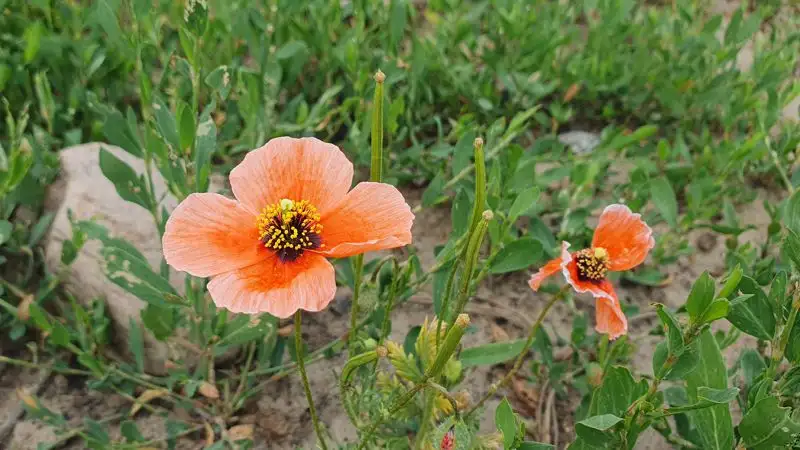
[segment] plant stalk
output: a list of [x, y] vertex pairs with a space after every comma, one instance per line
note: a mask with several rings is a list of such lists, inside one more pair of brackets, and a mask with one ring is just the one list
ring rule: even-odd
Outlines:
[[294, 320], [295, 328], [295, 350], [298, 369], [302, 380], [305, 393], [309, 406], [309, 410], [317, 438], [319, 444], [322, 450], [327, 450], [327, 446], [324, 439], [312, 395], [305, 367], [305, 363], [303, 359], [302, 317], [302, 313], [299, 309], [295, 314]]

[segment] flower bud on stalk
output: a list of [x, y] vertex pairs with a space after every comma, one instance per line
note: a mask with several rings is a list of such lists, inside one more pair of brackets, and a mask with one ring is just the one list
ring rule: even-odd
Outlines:
[[357, 368], [375, 361], [380, 357], [385, 357], [387, 354], [387, 349], [382, 346], [377, 346], [374, 350], [368, 351], [352, 357], [347, 361], [342, 371], [341, 376], [342, 383], [347, 383], [347, 382], [352, 374]]

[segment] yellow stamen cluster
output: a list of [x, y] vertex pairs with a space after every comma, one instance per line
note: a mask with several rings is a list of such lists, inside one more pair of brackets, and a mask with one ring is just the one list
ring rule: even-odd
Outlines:
[[577, 266], [579, 277], [584, 280], [597, 281], [604, 279], [609, 268], [610, 264], [608, 252], [603, 248], [599, 247], [595, 248], [585, 249], [577, 252], [574, 256]]
[[265, 247], [277, 251], [283, 260], [295, 260], [304, 250], [322, 247], [319, 236], [323, 227], [319, 224], [320, 216], [315, 206], [305, 200], [296, 201], [288, 199], [282, 199], [279, 203], [266, 206], [256, 220], [259, 232], [259, 238]]

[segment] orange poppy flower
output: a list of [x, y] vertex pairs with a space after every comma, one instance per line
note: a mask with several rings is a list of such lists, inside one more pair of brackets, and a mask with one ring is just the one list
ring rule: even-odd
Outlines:
[[350, 191], [354, 166], [336, 146], [311, 138], [298, 139], [282, 137], [271, 140], [262, 147], [249, 153], [229, 176], [235, 200], [211, 193], [193, 193], [179, 204], [167, 222], [163, 239], [163, 251], [167, 263], [176, 269], [198, 277], [212, 277], [207, 287], [216, 305], [234, 312], [251, 313], [267, 312], [278, 317], [288, 317], [298, 310], [319, 311], [326, 307], [336, 292], [334, 267], [326, 258], [342, 258], [370, 251], [400, 247], [412, 242], [411, 229], [414, 216], [402, 195], [395, 187], [384, 183], [362, 182]]
[[651, 229], [641, 218], [640, 214], [635, 214], [625, 205], [616, 204], [606, 207], [600, 217], [590, 248], [571, 253], [568, 250], [570, 243], [562, 242], [561, 256], [545, 264], [529, 281], [529, 285], [534, 291], [538, 290], [543, 280], [560, 270], [569, 284], [579, 293], [590, 292], [596, 299], [596, 329], [599, 333], [608, 334], [612, 340], [627, 333], [627, 321], [613, 287], [606, 277], [607, 272], [628, 270], [641, 264], [655, 244]]

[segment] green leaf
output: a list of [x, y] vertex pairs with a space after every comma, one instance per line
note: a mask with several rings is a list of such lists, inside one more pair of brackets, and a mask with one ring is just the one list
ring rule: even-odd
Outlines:
[[275, 59], [282, 60], [289, 59], [300, 53], [305, 53], [307, 50], [307, 46], [303, 41], [293, 40], [295, 41], [290, 41], [283, 45], [275, 54]]
[[168, 146], [170, 151], [177, 155], [181, 151], [180, 142], [180, 138], [175, 118], [166, 103], [160, 97], [156, 96], [155, 101], [152, 106], [157, 131]]
[[766, 295], [754, 280], [748, 277], [743, 277], [739, 285], [740, 291], [744, 294], [731, 301], [730, 308], [727, 318], [732, 324], [742, 331], [760, 339], [767, 340], [771, 339], [775, 333], [776, 323], [773, 309]]
[[714, 281], [706, 270], [694, 283], [691, 290], [686, 303], [686, 309], [692, 321], [697, 323], [714, 299], [714, 292], [715, 290]]
[[741, 264], [737, 264], [734, 269], [732, 269], [726, 278], [725, 282], [721, 290], [717, 296], [717, 298], [730, 298], [735, 291], [739, 284], [743, 275], [743, 271], [740, 265]]
[[468, 348], [462, 350], [459, 356], [459, 360], [461, 361], [463, 368], [485, 365], [492, 365], [501, 363], [509, 360], [517, 356], [524, 349], [525, 339], [518, 340], [486, 344]]
[[392, 0], [390, 6], [389, 29], [389, 35], [391, 48], [395, 48], [398, 44], [403, 35], [407, 22], [407, 10], [408, 12], [407, 0]]
[[508, 219], [509, 223], [513, 223], [520, 217], [528, 212], [535, 206], [540, 194], [539, 188], [534, 186], [523, 191], [517, 196], [509, 211]]
[[217, 131], [216, 126], [210, 114], [214, 108], [213, 104], [206, 107], [202, 114], [196, 131], [195, 150], [196, 184], [196, 191], [202, 192], [207, 191], [210, 172], [211, 159], [216, 149], [217, 143]]
[[676, 356], [681, 355], [684, 349], [684, 342], [681, 328], [679, 323], [672, 313], [664, 308], [664, 306], [660, 304], [656, 304], [655, 306], [657, 314], [666, 328], [668, 339], [668, 349], [670, 354]]
[[678, 215], [678, 205], [675, 193], [668, 179], [664, 176], [651, 180], [650, 192], [654, 204], [662, 216], [672, 228], [677, 227], [678, 223], [677, 219]]
[[131, 420], [126, 420], [121, 423], [120, 430], [122, 435], [126, 440], [129, 443], [143, 442], [146, 440], [140, 432], [135, 422]]
[[44, 27], [40, 22], [36, 21], [28, 25], [24, 32], [23, 37], [25, 44], [23, 59], [26, 64], [31, 62], [37, 55], [41, 46], [41, 41], [44, 31]]
[[590, 417], [581, 421], [576, 423], [575, 429], [577, 434], [584, 440], [590, 442], [609, 442], [612, 438], [608, 431], [624, 419], [612, 414], [604, 414]]
[[139, 205], [146, 209], [150, 209], [151, 200], [147, 194], [147, 190], [142, 179], [138, 176], [133, 169], [124, 162], [105, 149], [101, 147], [99, 157], [99, 164], [102, 172], [106, 178], [113, 183], [118, 194], [125, 200]]
[[516, 417], [511, 406], [506, 398], [504, 398], [497, 407], [495, 411], [495, 423], [498, 430], [503, 433], [504, 448], [509, 449], [513, 448], [513, 444], [515, 440], [518, 429]]
[[646, 382], [636, 383], [632, 375], [628, 369], [624, 367], [611, 367], [606, 372], [604, 376], [602, 385], [594, 392], [589, 409], [589, 414], [593, 416], [607, 414], [611, 414], [619, 416], [624, 416], [626, 411], [632, 402], [646, 391], [647, 387]]
[[714, 300], [707, 308], [699, 322], [704, 324], [706, 323], [710, 323], [716, 320], [726, 317], [729, 311], [730, 307], [730, 302], [724, 298], [719, 298], [721, 299]]
[[784, 240], [782, 248], [783, 253], [794, 263], [796, 269], [800, 270], [800, 236], [795, 232], [790, 229], [787, 229], [787, 234]]
[[800, 362], [800, 321], [796, 321], [791, 330], [788, 342], [785, 351], [785, 355], [787, 359], [791, 362], [796, 364]]
[[69, 346], [70, 340], [70, 336], [69, 332], [66, 327], [59, 322], [54, 320], [52, 331], [49, 337], [50, 341], [54, 344], [61, 347], [65, 348]]
[[13, 228], [13, 226], [10, 221], [4, 220], [0, 220], [0, 245], [4, 244], [10, 239]]
[[[671, 368], [665, 368], [664, 364], [669, 354], [668, 346], [666, 342], [662, 342], [657, 345], [653, 355], [653, 372], [661, 376], [666, 380], [672, 380], [683, 379], [687, 374], [692, 372], [697, 366], [699, 359], [697, 342], [695, 341], [684, 347], [683, 351]], [[665, 374], [660, 372], [666, 370]]]
[[40, 330], [44, 332], [49, 333], [52, 331], [52, 327], [46, 313], [37, 303], [34, 302], [29, 305], [29, 315], [35, 326]]
[[272, 327], [271, 323], [263, 318], [254, 320], [252, 316], [245, 314], [240, 314], [226, 324], [224, 333], [216, 345], [219, 346], [233, 346], [243, 344], [265, 336], [271, 331]]
[[543, 254], [543, 248], [540, 242], [528, 236], [519, 239], [507, 245], [498, 253], [491, 266], [490, 272], [494, 274], [505, 273], [524, 269], [530, 267], [542, 258]]
[[790, 417], [791, 409], [787, 407], [781, 407], [777, 397], [770, 396], [759, 401], [746, 414], [739, 425], [738, 430], [743, 442], [748, 449], [755, 450], [770, 450], [780, 448], [789, 448], [800, 432], [800, 425]]
[[134, 357], [134, 359], [137, 369], [140, 373], [144, 371], [144, 343], [142, 333], [138, 323], [130, 317], [129, 322], [129, 331], [128, 346], [131, 353]]
[[783, 214], [783, 222], [784, 226], [795, 233], [800, 234], [800, 191], [796, 191], [785, 203]]
[[456, 144], [453, 150], [452, 169], [452, 173], [456, 174], [459, 173], [471, 163], [474, 153], [474, 143], [477, 133], [473, 131], [466, 131], [461, 137]]
[[[727, 389], [727, 374], [725, 363], [716, 340], [707, 328], [698, 337], [698, 350], [699, 360], [697, 368], [686, 376], [687, 388], [687, 394], [691, 403], [696, 403], [700, 401], [701, 393], [709, 393], [701, 387], [723, 390]], [[693, 411], [689, 413], [692, 418], [698, 433], [703, 443], [702, 448], [709, 450], [730, 450], [734, 444], [733, 426], [730, 411], [727, 405], [723, 404]]]
[[109, 143], [119, 147], [134, 156], [141, 158], [143, 154], [142, 146], [135, 129], [132, 129], [129, 122], [125, 119], [119, 111], [114, 110], [106, 116], [103, 124], [102, 131]]
[[182, 153], [188, 153], [186, 149], [190, 149], [195, 139], [195, 115], [190, 106], [183, 102], [179, 102], [178, 116], [180, 151]]
[[[55, 213], [51, 212], [43, 215], [32, 228], [28, 240], [28, 245], [31, 247], [35, 247], [44, 236], [49, 228], [52, 222], [55, 217]], [[0, 241], [2, 241], [2, 231], [0, 231]]]
[[468, 228], [471, 214], [471, 202], [468, 193], [463, 189], [459, 189], [454, 199], [451, 211], [452, 236], [461, 236], [465, 234]]
[[442, 202], [446, 198], [443, 194], [444, 187], [445, 185], [444, 174], [440, 172], [433, 179], [429, 184], [425, 191], [423, 192], [422, 199], [423, 206], [428, 207]]
[[175, 321], [174, 311], [168, 308], [159, 307], [150, 303], [146, 308], [141, 311], [141, 316], [143, 324], [149, 329], [158, 340], [164, 340], [172, 335], [176, 324]]
[[523, 442], [518, 448], [518, 450], [555, 450], [554, 446], [550, 444], [529, 441], [527, 442]]
[[658, 131], [658, 127], [654, 125], [646, 125], [639, 128], [633, 132], [627, 135], [621, 132], [617, 134], [607, 143], [601, 144], [602, 148], [608, 151], [613, 151], [622, 149], [643, 140], [648, 138], [653, 135]]
[[228, 66], [222, 65], [213, 70], [205, 79], [206, 84], [217, 92], [224, 101], [226, 99], [231, 90], [231, 78]]
[[717, 389], [700, 386], [697, 391], [698, 396], [701, 401], [707, 401], [716, 404], [727, 404], [736, 398], [740, 390], [736, 387], [724, 389]]
[[154, 272], [147, 262], [130, 253], [123, 248], [109, 245], [105, 245], [101, 251], [105, 263], [103, 267], [106, 275], [111, 281], [142, 300], [153, 305], [163, 307], [168, 306], [164, 299], [165, 294], [177, 295], [170, 283], [158, 273]]

